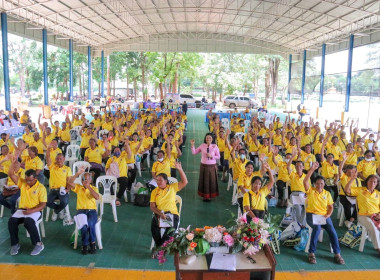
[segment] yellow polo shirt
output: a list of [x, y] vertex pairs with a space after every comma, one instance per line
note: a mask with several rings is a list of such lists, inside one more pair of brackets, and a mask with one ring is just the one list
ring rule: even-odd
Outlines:
[[307, 193], [306, 211], [307, 213], [311, 213], [319, 215], [326, 215], [327, 213], [327, 208], [329, 205], [333, 205], [333, 201], [330, 192], [328, 192], [324, 188], [320, 194], [315, 188], [311, 187], [310, 187], [306, 193]]
[[104, 154], [104, 150], [98, 147], [94, 148], [96, 149], [87, 148], [85, 152], [85, 157], [89, 158], [88, 159], [88, 162], [92, 162], [100, 164], [102, 163], [102, 155]]
[[47, 202], [47, 194], [45, 186], [42, 184], [37, 180], [35, 184], [31, 187], [27, 185], [25, 180], [19, 177], [18, 186], [20, 189], [20, 199], [19, 208], [22, 209], [30, 209], [35, 207], [41, 203], [42, 202]]
[[168, 158], [166, 156], [162, 162], [157, 161], [153, 163], [152, 170], [153, 173], [154, 171], [156, 175], [161, 174], [159, 173], [163, 173], [166, 174], [169, 178], [171, 175], [171, 171], [170, 162]]
[[62, 141], [66, 142], [70, 142], [71, 138], [70, 132], [70, 128], [67, 126], [65, 130], [60, 130], [58, 134], [58, 135], [61, 139]]
[[[251, 188], [251, 181], [254, 176], [253, 172], [249, 177], [245, 172], [239, 176], [237, 184], [238, 187], [242, 186], [244, 188], [248, 190], [252, 189]], [[242, 192], [241, 191], [239, 187], [238, 190], [238, 194]]]
[[321, 141], [320, 143], [318, 139], [315, 143], [314, 141], [313, 149], [314, 149], [313, 153], [314, 151], [314, 155], [322, 154], [321, 153], [322, 145]]
[[[343, 173], [340, 179], [341, 185], [341, 187], [339, 191], [339, 195], [346, 195], [344, 191], [345, 186], [346, 186], [350, 179], [345, 173]], [[361, 187], [361, 181], [358, 179], [357, 179], [353, 181], [351, 185], [351, 190], [355, 188]]]
[[50, 174], [49, 185], [50, 189], [57, 189], [61, 187], [66, 187], [67, 178], [72, 176], [72, 173], [70, 167], [64, 165], [61, 167], [54, 163], [49, 166]]
[[73, 124], [72, 122], [73, 127], [80, 126], [84, 125], [83, 124], [83, 121], [80, 119], [74, 119]]
[[304, 135], [301, 137], [300, 146], [303, 147], [307, 145], [308, 144], [312, 144], [313, 140], [313, 139], [312, 135], [308, 134], [309, 135]]
[[113, 122], [111, 121], [112, 122], [107, 122], [103, 123], [102, 128], [103, 130], [107, 130], [109, 131], [113, 130]]
[[52, 163], [54, 163], [57, 155], [63, 152], [62, 151], [60, 148], [55, 148], [57, 149], [53, 150], [51, 148], [50, 153], [50, 158]]
[[234, 160], [232, 167], [233, 171], [233, 180], [237, 180], [238, 179], [240, 175], [245, 173], [245, 165], [250, 161], [246, 159], [242, 162], [240, 158], [235, 158], [235, 162]]
[[357, 167], [357, 171], [360, 172], [362, 172], [363, 176], [366, 178], [370, 175], [375, 175], [376, 173], [376, 162], [372, 160], [368, 162], [365, 160], [361, 160], [363, 161], [360, 161]]
[[29, 118], [29, 116], [24, 114], [20, 117], [20, 123], [22, 124], [26, 124], [28, 122]]
[[11, 141], [10, 140], [6, 141], [3, 141], [1, 138], [0, 140], [0, 149], [3, 145], [7, 145], [9, 149], [9, 152], [12, 153], [14, 152], [15, 148]]
[[92, 138], [94, 138], [94, 135], [92, 134], [88, 135], [87, 132], [86, 133], [82, 133], [81, 136], [81, 141], [80, 148], [88, 148], [89, 146], [89, 140]]
[[338, 174], [338, 167], [334, 164], [330, 165], [326, 160], [321, 163], [322, 167], [321, 172], [321, 175], [326, 179], [330, 179], [334, 178], [335, 174]]
[[28, 156], [25, 161], [25, 170], [33, 169], [34, 170], [42, 170], [43, 168], [43, 163], [39, 157], [37, 155], [36, 157], [32, 159], [32, 158]]
[[280, 133], [279, 135], [275, 134], [273, 137], [273, 144], [276, 146], [281, 146], [282, 144], [282, 136]]
[[[95, 210], [97, 209], [96, 204], [96, 199], [91, 195], [90, 191], [81, 185], [77, 184], [76, 184], [74, 189], [71, 190], [77, 194], [77, 210], [83, 210], [81, 209], [91, 210]], [[99, 193], [98, 188], [94, 186], [90, 185], [91, 188], [97, 193]]]
[[[345, 162], [345, 165], [352, 165], [357, 166], [357, 154], [354, 152], [350, 153], [346, 152], [347, 158]], [[343, 156], [341, 155], [339, 160], [342, 161], [343, 161]]]
[[163, 189], [157, 187], [152, 191], [150, 201], [152, 203], [156, 203], [157, 208], [162, 211], [167, 212], [169, 212], [173, 214], [179, 215], [175, 200], [176, 198], [176, 194], [179, 190], [178, 185], [178, 183], [172, 183], [174, 184], [169, 184]]
[[37, 148], [38, 152], [38, 154], [44, 154], [44, 147], [43, 143], [41, 139], [40, 139], [37, 141], [34, 140], [29, 143], [30, 148], [31, 147], [33, 146]]
[[142, 144], [140, 148], [140, 150], [141, 152], [148, 148], [148, 147], [153, 145], [153, 138], [151, 137], [145, 137], [143, 140]]
[[114, 161], [116, 162], [119, 168], [119, 171], [120, 177], [128, 177], [127, 173], [128, 173], [127, 165], [126, 160], [126, 152], [123, 157], [121, 154], [120, 157], [113, 156], [112, 158], [109, 158], [106, 164], [106, 169], [110, 168], [111, 163]]
[[370, 193], [366, 187], [359, 187], [361, 188], [357, 188], [351, 189], [351, 195], [357, 197], [357, 201], [358, 205], [359, 215], [367, 216], [371, 216], [373, 214], [379, 213], [380, 211], [380, 192], [376, 190], [374, 190], [372, 194]]
[[298, 172], [292, 172], [289, 177], [290, 177], [290, 186], [291, 192], [299, 191], [300, 192], [304, 192], [305, 194], [305, 189], [303, 183], [304, 179], [306, 176], [303, 172], [301, 176], [300, 176], [296, 173]]
[[24, 134], [23, 133], [22, 138], [25, 142], [26, 143], [30, 146], [31, 146], [30, 143], [32, 143], [34, 141], [33, 137], [33, 133], [27, 133], [29, 134]]
[[102, 120], [100, 119], [94, 119], [93, 118], [92, 123], [94, 123], [94, 127], [97, 128], [102, 126]]
[[334, 160], [339, 160], [339, 159], [341, 155], [341, 151], [342, 151], [340, 147], [337, 145], [334, 146], [334, 145], [328, 143], [327, 145], [327, 149], [326, 153], [329, 154], [330, 154], [330, 153], [334, 155]]
[[[250, 209], [259, 210], [265, 210], [266, 203], [266, 197], [270, 192], [270, 190], [265, 186], [264, 186], [256, 193], [251, 190], [243, 195], [243, 207], [247, 207], [246, 206], [250, 207]], [[249, 193], [251, 196], [251, 201], [249, 201]]]
[[313, 153], [308, 154], [305, 152], [301, 150], [301, 160], [304, 164], [304, 170], [308, 171], [311, 167], [313, 162], [316, 162], [316, 158], [314, 154], [311, 154]]
[[[0, 172], [4, 173], [8, 175], [8, 171], [11, 164], [11, 160], [8, 160], [4, 161], [1, 165], [2, 169], [0, 169]], [[0, 161], [5, 160], [3, 159], [7, 156], [1, 155], [0, 156]]]
[[[290, 178], [287, 167], [287, 163], [284, 161], [280, 161], [282, 162], [278, 162], [278, 175], [277, 179], [282, 181], [286, 183], [286, 182], [290, 181]], [[297, 170], [295, 170], [295, 167], [292, 163], [290, 167], [291, 168], [291, 172], [293, 173]]]
[[48, 146], [51, 142], [52, 140], [56, 138], [56, 135], [52, 133], [48, 134], [50, 135], [46, 135], [45, 140], [46, 145]]

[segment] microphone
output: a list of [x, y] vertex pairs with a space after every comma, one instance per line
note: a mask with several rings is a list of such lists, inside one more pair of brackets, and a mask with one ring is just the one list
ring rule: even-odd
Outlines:
[[[207, 148], [207, 153], [209, 153], [209, 146], [211, 145], [208, 145]], [[210, 160], [210, 157], [208, 157], [208, 160]]]

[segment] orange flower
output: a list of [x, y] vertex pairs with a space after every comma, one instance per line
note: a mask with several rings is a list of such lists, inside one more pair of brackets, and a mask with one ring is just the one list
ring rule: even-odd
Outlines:
[[228, 235], [229, 233], [228, 232], [224, 232], [223, 235]]
[[206, 226], [205, 225], [204, 230], [211, 229], [214, 227]]
[[196, 228], [195, 231], [199, 233], [199, 232], [203, 232], [205, 230], [202, 228]]
[[197, 248], [197, 243], [193, 242], [191, 242], [190, 245], [190, 246], [193, 250], [196, 246]]

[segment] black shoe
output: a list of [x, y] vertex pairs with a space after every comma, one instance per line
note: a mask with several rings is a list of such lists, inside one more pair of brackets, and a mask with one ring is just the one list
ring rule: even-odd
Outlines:
[[96, 252], [96, 247], [95, 243], [91, 243], [90, 246], [89, 253], [91, 254], [95, 254]]
[[88, 246], [83, 246], [82, 249], [82, 253], [83, 255], [87, 255], [88, 253]]

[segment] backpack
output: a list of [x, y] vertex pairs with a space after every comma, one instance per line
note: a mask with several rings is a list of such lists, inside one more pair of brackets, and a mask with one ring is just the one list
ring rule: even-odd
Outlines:
[[106, 175], [110, 176], [114, 176], [114, 177], [118, 178], [120, 177], [120, 173], [118, 165], [116, 162], [112, 162], [110, 165], [110, 166], [106, 172]]

